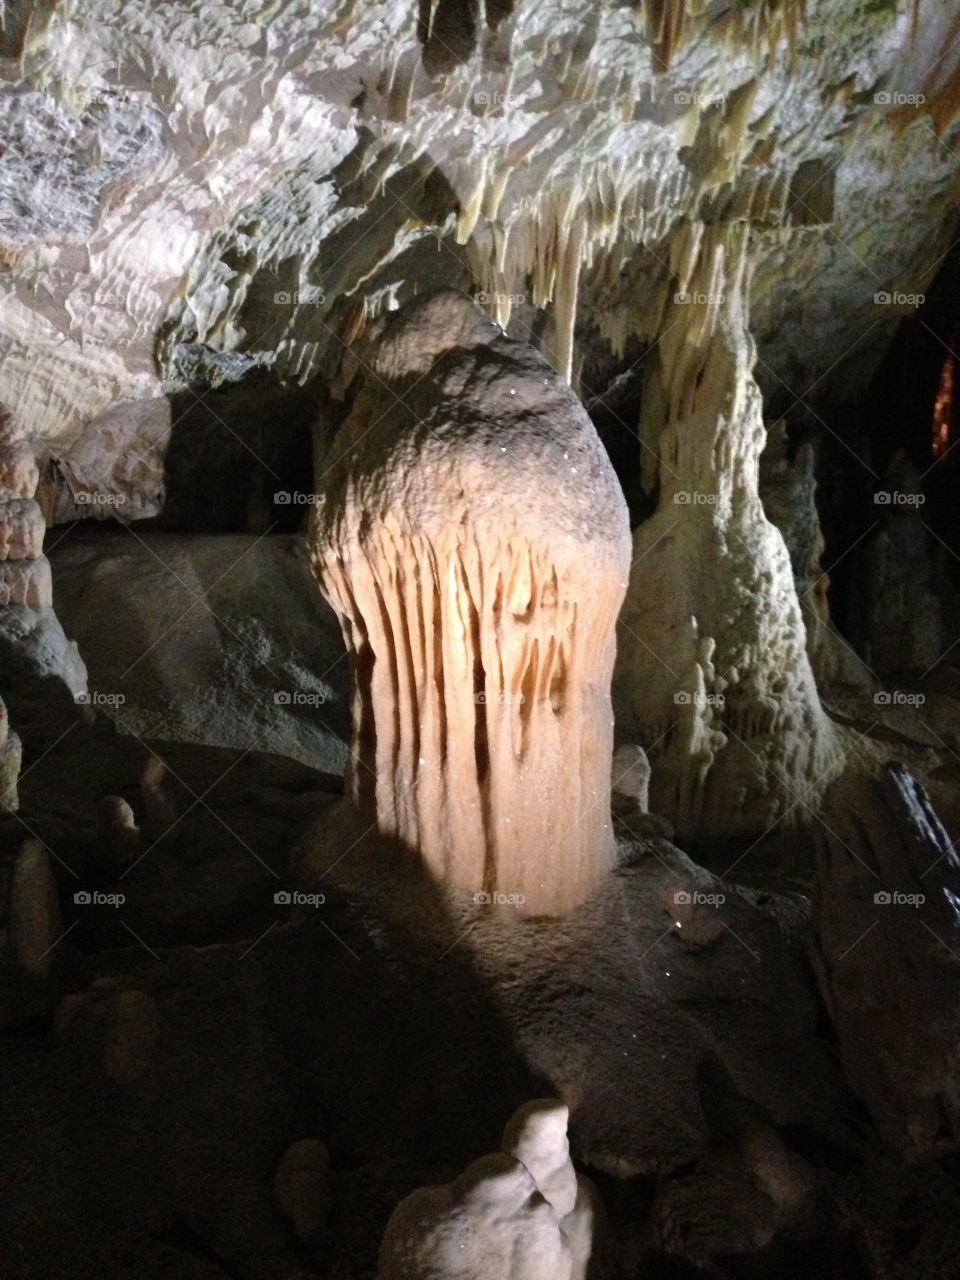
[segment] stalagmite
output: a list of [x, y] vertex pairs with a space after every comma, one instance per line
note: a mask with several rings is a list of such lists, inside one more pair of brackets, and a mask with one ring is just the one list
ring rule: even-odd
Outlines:
[[422, 1188], [400, 1203], [386, 1226], [379, 1257], [379, 1280], [585, 1280], [594, 1248], [594, 1226], [600, 1202], [590, 1183], [577, 1175], [569, 1155], [567, 1136], [568, 1109], [553, 1099], [543, 1099], [524, 1105], [507, 1124], [501, 1152], [476, 1160], [457, 1180], [445, 1186]]
[[39, 474], [32, 448], [24, 433], [12, 417], [0, 410], [0, 606], [23, 605], [33, 609], [50, 606], [52, 602], [52, 589], [48, 562], [43, 554], [44, 518], [35, 497]]
[[0, 698], [0, 813], [17, 811], [18, 805], [18, 782], [22, 761], [22, 745], [18, 735], [9, 728], [9, 719], [6, 707]]
[[647, 481], [659, 488], [658, 511], [635, 531], [633, 578], [622, 616], [617, 678], [622, 736], [653, 751], [652, 807], [672, 818], [681, 833], [762, 833], [783, 816], [804, 817], [798, 794], [813, 806], [840, 762], [832, 727], [821, 707], [806, 651], [806, 636], [787, 552], [779, 531], [766, 520], [758, 493], [758, 461], [764, 442], [761, 395], [752, 375], [754, 348], [746, 323], [745, 231], [694, 228], [673, 247], [672, 262], [680, 288], [659, 343], [655, 371], [645, 390], [643, 432]]
[[354, 729], [349, 791], [361, 812], [417, 853], [434, 879], [468, 894], [511, 894], [527, 913], [562, 913], [579, 904], [614, 861], [609, 804], [612, 723], [609, 684], [614, 654], [614, 625], [629, 569], [629, 537], [625, 504], [610, 464], [584, 411], [536, 352], [507, 338], [468, 298], [444, 290], [379, 321], [381, 335], [365, 358], [370, 374], [333, 446], [329, 482], [313, 526], [313, 560], [321, 585], [340, 617], [354, 673]]

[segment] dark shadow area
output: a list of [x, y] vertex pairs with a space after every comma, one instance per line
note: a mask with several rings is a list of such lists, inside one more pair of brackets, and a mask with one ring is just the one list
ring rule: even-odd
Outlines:
[[199, 397], [189, 390], [170, 395], [172, 430], [165, 461], [166, 496], [162, 513], [150, 526], [163, 530], [202, 533], [249, 532], [294, 532], [300, 527], [313, 489], [311, 430], [319, 408], [316, 391], [282, 384], [272, 373], [259, 370], [241, 382], [205, 390]]

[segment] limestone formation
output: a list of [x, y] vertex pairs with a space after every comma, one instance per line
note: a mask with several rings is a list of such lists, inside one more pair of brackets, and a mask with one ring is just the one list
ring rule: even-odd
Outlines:
[[8, 701], [15, 695], [29, 698], [40, 692], [60, 716], [74, 714], [71, 703], [86, 692], [86, 672], [75, 646], [69, 643], [52, 608], [52, 584], [50, 567], [43, 550], [46, 525], [42, 509], [35, 497], [39, 474], [32, 444], [20, 419], [0, 405], [0, 683]]
[[38, 470], [30, 442], [12, 416], [0, 409], [0, 605], [21, 605], [33, 608], [51, 606], [52, 600], [49, 567], [43, 552], [45, 524], [40, 506], [35, 500], [38, 478]]
[[585, 1280], [600, 1227], [601, 1205], [593, 1184], [575, 1170], [570, 1154], [568, 1135], [569, 1108], [553, 1099], [537, 1099], [518, 1109], [505, 1128], [502, 1146], [504, 1151], [518, 1160], [529, 1170], [540, 1192], [554, 1210], [564, 1239], [569, 1247], [571, 1258], [571, 1280]]
[[24, 842], [16, 858], [11, 879], [8, 913], [8, 934], [15, 959], [24, 972], [35, 978], [47, 978], [54, 961], [53, 948], [63, 932], [57, 889], [49, 853], [41, 841], [31, 838]]
[[592, 425], [562, 382], [533, 350], [506, 337], [471, 301], [451, 292], [439, 292], [389, 317], [367, 358], [368, 373], [334, 445], [313, 530], [314, 564], [324, 590], [340, 617], [355, 680], [350, 794], [362, 813], [417, 853], [435, 880], [470, 894], [517, 894], [529, 914], [564, 912], [583, 900], [614, 861], [609, 799], [612, 723], [609, 684], [614, 655], [614, 625], [629, 569], [629, 537], [623, 496]]
[[746, 320], [745, 239], [730, 241], [700, 226], [674, 247], [679, 316], [663, 336], [644, 398], [644, 469], [659, 494], [658, 510], [635, 531], [632, 580], [621, 618], [617, 673], [618, 731], [652, 753], [652, 808], [671, 817], [682, 834], [762, 833], [787, 814], [797, 818], [796, 794], [805, 793], [813, 804], [838, 763], [833, 731], [820, 703], [806, 649], [806, 633], [783, 537], [764, 515], [758, 491], [758, 462], [765, 438], [760, 391], [751, 373], [756, 352]]
[[451, 1185], [419, 1189], [398, 1205], [388, 1223], [380, 1249], [379, 1280], [585, 1280], [591, 1255], [595, 1193], [579, 1181], [570, 1159], [566, 1138], [567, 1108], [552, 1100], [540, 1100], [523, 1106], [506, 1127], [503, 1151], [477, 1160]]
[[0, 698], [0, 813], [16, 811], [19, 805], [18, 792], [18, 781], [22, 760], [22, 745], [18, 735], [9, 727], [9, 719], [6, 707]]
[[298, 1239], [308, 1243], [326, 1223], [331, 1204], [330, 1159], [325, 1145], [319, 1139], [301, 1139], [291, 1145], [284, 1154], [275, 1178], [274, 1191], [278, 1203]]

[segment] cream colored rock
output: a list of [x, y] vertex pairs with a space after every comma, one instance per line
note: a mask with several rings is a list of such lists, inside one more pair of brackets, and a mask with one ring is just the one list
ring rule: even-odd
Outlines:
[[275, 1178], [274, 1190], [277, 1201], [285, 1217], [289, 1220], [298, 1239], [308, 1243], [324, 1225], [330, 1211], [331, 1199], [329, 1154], [324, 1143], [316, 1139], [301, 1139], [290, 1146], [283, 1156]]
[[570, 1108], [554, 1099], [532, 1100], [520, 1108], [509, 1121], [504, 1131], [502, 1146], [503, 1151], [521, 1161], [533, 1176], [539, 1189], [561, 1220], [573, 1211], [577, 1196], [577, 1176], [570, 1157], [567, 1129]]
[[681, 301], [657, 348], [657, 365], [644, 394], [645, 472], [660, 494], [657, 512], [635, 530], [632, 581], [621, 617], [616, 692], [619, 731], [652, 751], [652, 807], [672, 818], [680, 834], [761, 834], [782, 818], [801, 819], [798, 794], [813, 808], [842, 763], [833, 728], [821, 705], [807, 653], [806, 634], [788, 554], [781, 534], [765, 517], [758, 491], [758, 462], [765, 438], [761, 394], [752, 373], [756, 350], [747, 325], [746, 241], [696, 226], [674, 244], [672, 260]]
[[[44, 554], [32, 560], [11, 560], [0, 563], [0, 606], [23, 606], [33, 610], [52, 607], [52, 579], [50, 565]], [[0, 520], [3, 513], [0, 507]]]
[[554, 1210], [571, 1255], [571, 1280], [585, 1280], [598, 1231], [600, 1203], [593, 1185], [585, 1178], [577, 1174], [571, 1159], [567, 1131], [570, 1108], [554, 1099], [541, 1099], [525, 1104], [512, 1117], [504, 1131], [503, 1150], [521, 1161], [533, 1176], [539, 1190]]
[[379, 1280], [572, 1280], [572, 1256], [555, 1214], [524, 1165], [500, 1152], [475, 1161], [456, 1181], [446, 1186], [421, 1189], [402, 1201], [387, 1224], [379, 1255]]
[[46, 526], [40, 506], [33, 499], [17, 498], [0, 504], [0, 561], [12, 561], [35, 560], [43, 553], [43, 540]]
[[505, 1127], [502, 1151], [474, 1162], [455, 1183], [416, 1191], [398, 1206], [387, 1225], [380, 1251], [380, 1280], [585, 1280], [593, 1250], [600, 1205], [592, 1184], [577, 1175], [570, 1158], [567, 1136], [568, 1108], [553, 1098], [529, 1101], [516, 1112]]
[[18, 781], [22, 763], [22, 745], [19, 736], [10, 729], [7, 708], [0, 698], [0, 812], [15, 812], [19, 806], [18, 789]]
[[516, 894], [527, 913], [561, 913], [581, 902], [615, 861], [609, 798], [613, 724], [609, 690], [615, 643], [614, 625], [630, 567], [626, 503], [591, 421], [559, 378], [528, 346], [508, 339], [467, 297], [443, 290], [388, 317], [364, 358], [369, 372], [334, 445], [312, 533], [314, 565], [325, 593], [340, 617], [354, 678], [351, 796], [378, 827], [417, 851], [433, 878], [465, 894]]
[[11, 499], [31, 499], [35, 495], [39, 477], [39, 473], [32, 446], [26, 441], [20, 441], [15, 443], [5, 444], [0, 443], [0, 502], [5, 502]]
[[12, 875], [8, 916], [8, 933], [15, 960], [25, 972], [36, 978], [47, 978], [53, 963], [53, 947], [63, 932], [56, 884], [48, 851], [38, 839], [28, 839], [22, 846], [15, 861]]

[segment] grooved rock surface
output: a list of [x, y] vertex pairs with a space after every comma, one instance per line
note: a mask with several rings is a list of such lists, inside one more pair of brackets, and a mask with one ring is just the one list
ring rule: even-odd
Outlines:
[[351, 791], [359, 810], [418, 854], [435, 879], [469, 893], [514, 895], [527, 913], [556, 913], [577, 906], [615, 861], [609, 796], [613, 714], [609, 694], [615, 647], [615, 622], [629, 573], [630, 542], [626, 507], [618, 482], [589, 418], [564, 383], [532, 348], [509, 339], [468, 297], [442, 290], [387, 317], [378, 339], [371, 339], [352, 412], [332, 444], [323, 498], [312, 527], [312, 557], [319, 580], [341, 619], [355, 683]]

